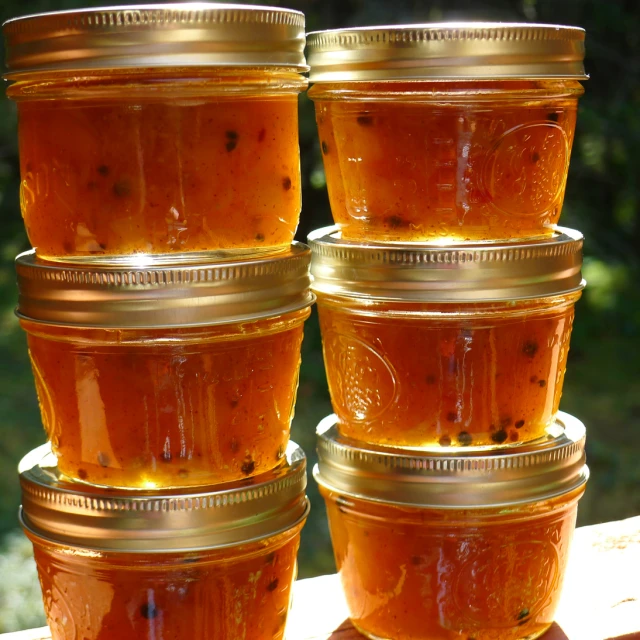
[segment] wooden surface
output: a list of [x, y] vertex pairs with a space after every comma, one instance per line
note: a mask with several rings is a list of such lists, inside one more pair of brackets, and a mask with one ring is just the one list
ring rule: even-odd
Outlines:
[[[628, 520], [581, 528], [576, 531], [562, 597], [554, 625], [542, 640], [640, 640], [640, 516]], [[362, 636], [351, 627], [338, 576], [330, 575], [297, 582], [294, 589], [294, 599], [287, 629], [287, 640], [362, 640]], [[51, 640], [46, 628], [9, 634], [0, 634], [1, 640]]]

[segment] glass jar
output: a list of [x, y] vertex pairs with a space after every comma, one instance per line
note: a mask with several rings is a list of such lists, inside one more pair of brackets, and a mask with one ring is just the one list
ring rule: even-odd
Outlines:
[[202, 254], [221, 249], [255, 251], [288, 247], [293, 239], [302, 205], [298, 132], [298, 94], [305, 89], [304, 14], [295, 11], [251, 6], [191, 4], [170, 4], [125, 8], [90, 9], [16, 18], [4, 24], [10, 85], [8, 93], [18, 104], [22, 212], [30, 241], [39, 256], [50, 260], [111, 261], [136, 254], [184, 254], [180, 259], [204, 259]]
[[403, 248], [345, 242], [334, 229], [322, 229], [311, 235], [313, 287], [317, 294], [325, 364], [332, 404], [343, 435], [369, 443], [415, 447], [484, 446], [510, 446], [544, 437], [556, 417], [562, 390], [575, 305], [583, 285], [580, 273], [582, 236], [568, 229], [544, 242], [503, 245], [470, 245], [440, 249], [412, 246]]
[[106, 492], [67, 481], [55, 467], [55, 457], [39, 448], [21, 462], [21, 479], [23, 491], [22, 525], [33, 545], [48, 623], [54, 640], [93, 640], [116, 637], [126, 640], [145, 638], [173, 638], [177, 640], [237, 640], [282, 639], [296, 572], [300, 532], [309, 511], [305, 495], [306, 467], [303, 450], [291, 443], [279, 468], [251, 481], [219, 486], [202, 493], [131, 493]]
[[93, 484], [135, 488], [201, 485], [238, 479], [261, 473], [277, 465], [287, 445], [297, 389], [303, 326], [313, 301], [308, 278], [309, 249], [296, 243], [291, 250], [267, 258], [188, 267], [130, 271], [65, 267], [39, 261], [32, 252], [18, 257], [20, 297], [18, 313], [26, 333], [44, 426], [64, 475]]
[[334, 416], [324, 420], [318, 430], [318, 465], [313, 471], [325, 500], [334, 552], [352, 622], [360, 632], [371, 639], [390, 638], [397, 640], [531, 640], [542, 635], [552, 624], [560, 595], [576, 518], [577, 504], [589, 475], [584, 456], [584, 425], [566, 414], [560, 414], [554, 437], [518, 452], [482, 456], [461, 452], [454, 454], [420, 455], [413, 451], [368, 446], [338, 436]]
[[584, 53], [584, 32], [581, 28], [528, 24], [455, 23], [332, 30], [309, 34], [310, 96], [314, 101], [331, 210], [346, 239], [385, 241], [482, 241], [551, 236], [560, 215], [576, 121], [578, 97], [584, 92], [578, 80], [587, 79], [582, 64]]

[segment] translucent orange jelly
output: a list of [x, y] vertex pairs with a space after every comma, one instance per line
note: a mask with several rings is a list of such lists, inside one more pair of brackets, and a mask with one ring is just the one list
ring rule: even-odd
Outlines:
[[116, 256], [142, 252], [154, 254], [248, 248], [255, 249], [289, 246], [294, 237], [301, 206], [301, 195], [297, 108], [297, 95], [307, 84], [295, 71], [196, 69], [144, 70], [95, 72], [90, 75], [35, 75], [12, 85], [7, 93], [18, 102], [21, 179], [21, 207], [29, 239], [40, 257], [55, 258]]
[[550, 235], [560, 216], [576, 120], [577, 100], [583, 89], [577, 81], [437, 81], [318, 83], [308, 91], [314, 102], [332, 213], [345, 238], [382, 241], [499, 240]]
[[139, 488], [202, 485], [247, 477], [274, 468], [284, 453], [288, 440], [298, 381], [303, 324], [309, 313], [309, 308], [264, 320], [197, 328], [169, 329], [92, 329], [61, 327], [21, 320], [28, 335], [29, 350], [45, 429], [55, 451], [61, 472], [69, 477], [100, 485]]
[[28, 534], [33, 543], [48, 623], [54, 640], [71, 640], [79, 638], [86, 640], [139, 640], [143, 638], [182, 640], [210, 639], [223, 640], [277, 640], [282, 639], [290, 603], [291, 587], [296, 574], [296, 558], [301, 524], [289, 531], [262, 541], [223, 549], [186, 553], [132, 553], [96, 552], [52, 544]]
[[383, 302], [319, 295], [318, 306], [326, 370], [333, 408], [339, 419], [338, 428], [343, 435], [365, 442], [401, 446], [433, 446], [506, 445], [528, 441], [543, 436], [558, 410], [564, 377], [575, 305], [580, 293], [515, 302], [440, 304]]
[[334, 552], [352, 621], [357, 628], [371, 638], [401, 640], [532, 640], [542, 635], [552, 623], [559, 598], [575, 523], [577, 502], [584, 489], [580, 488], [555, 499], [517, 507], [473, 509], [434, 509], [397, 506], [347, 498], [321, 488], [326, 503]]

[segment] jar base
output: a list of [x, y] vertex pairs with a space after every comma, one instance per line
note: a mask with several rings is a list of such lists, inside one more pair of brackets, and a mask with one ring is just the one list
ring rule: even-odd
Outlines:
[[[535, 640], [545, 634], [549, 629], [553, 623], [550, 623], [539, 630], [531, 634], [524, 635], [517, 638], [509, 636], [507, 640]], [[396, 638], [379, 636], [365, 630], [361, 627], [351, 620], [353, 627], [362, 635], [372, 640], [396, 640]], [[482, 633], [474, 632], [474, 638], [476, 637], [480, 640], [485, 640], [485, 638]], [[426, 636], [422, 638], [416, 638], [413, 640], [432, 640]], [[498, 640], [498, 636], [490, 635], [491, 640]], [[433, 640], [441, 640], [441, 636], [437, 638], [433, 638]], [[486, 637], [486, 640], [489, 640], [489, 637]]]
[[37, 258], [41, 261], [59, 264], [71, 264], [81, 266], [112, 266], [140, 268], [177, 264], [182, 265], [186, 264], [215, 263], [247, 258], [251, 259], [284, 253], [290, 249], [290, 245], [283, 245], [234, 248], [223, 248], [207, 251], [180, 252], [166, 253], [150, 253], [134, 252], [126, 254], [98, 255], [78, 255], [56, 256], [41, 255], [36, 249]]

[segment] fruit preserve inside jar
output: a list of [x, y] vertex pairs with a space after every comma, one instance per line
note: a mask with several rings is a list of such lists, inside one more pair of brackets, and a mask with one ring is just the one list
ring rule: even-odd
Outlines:
[[20, 194], [21, 208], [29, 239], [40, 257], [55, 260], [101, 260], [133, 254], [174, 254], [243, 249], [260, 250], [289, 246], [293, 239], [302, 207], [297, 122], [297, 97], [307, 82], [293, 69], [219, 69], [186, 67], [167, 69], [127, 69], [86, 72], [33, 74], [14, 83], [7, 93], [18, 103], [21, 182]]
[[259, 640], [281, 640], [291, 599], [291, 588], [296, 575], [296, 558], [301, 531], [309, 511], [306, 489], [306, 459], [303, 451], [291, 441], [279, 466], [252, 479], [194, 489], [125, 491], [111, 488], [106, 489], [69, 480], [60, 471], [48, 444], [29, 453], [20, 464], [22, 494], [21, 523], [34, 548], [48, 623], [54, 640], [105, 640], [117, 636], [126, 640], [145, 638], [173, 638], [177, 640], [204, 640], [209, 638]]
[[345, 435], [365, 442], [418, 447], [508, 445], [530, 441], [543, 436], [557, 414], [562, 391], [574, 312], [574, 305], [581, 293], [513, 302], [438, 304], [371, 301], [319, 294], [318, 307], [327, 375], [333, 408], [339, 419], [339, 430]]
[[576, 121], [577, 101], [583, 90], [577, 81], [538, 80], [432, 81], [422, 79], [410, 81], [348, 82], [324, 82], [313, 85], [308, 94], [315, 102], [318, 130], [332, 213], [345, 238], [384, 241], [484, 241], [547, 236], [552, 234], [561, 212]]
[[342, 496], [338, 493], [320, 489], [326, 503], [334, 552], [353, 625], [367, 637], [400, 640], [448, 640], [474, 638], [478, 640], [527, 640], [539, 637], [551, 626], [560, 595], [581, 489], [563, 497], [516, 509], [455, 510], [421, 509], [381, 504]]
[[106, 640], [116, 637], [126, 640], [157, 637], [195, 640], [209, 638], [224, 640], [280, 640], [283, 636], [291, 598], [291, 587], [296, 575], [296, 561], [301, 524], [290, 531], [262, 541], [230, 548], [187, 553], [132, 554], [95, 552], [52, 544], [31, 535], [47, 619], [53, 638], [63, 640], [80, 637], [89, 640]]
[[432, 453], [405, 448], [370, 445], [342, 436], [336, 428], [336, 416], [327, 417], [318, 427], [318, 464], [313, 470], [326, 504], [334, 553], [352, 622], [367, 638], [407, 640], [453, 640], [459, 638], [485, 640], [529, 640], [541, 636], [552, 624], [560, 595], [576, 519], [577, 504], [589, 476], [584, 457], [585, 427], [573, 417], [561, 413], [552, 437], [510, 452], [455, 451]]
[[278, 465], [287, 447], [297, 388], [304, 320], [309, 316], [308, 308], [267, 319], [204, 327], [161, 329], [96, 329], [43, 324], [22, 319], [21, 323], [28, 335], [29, 351], [45, 430], [58, 457], [62, 473], [92, 484], [137, 488], [201, 485], [252, 476]]

